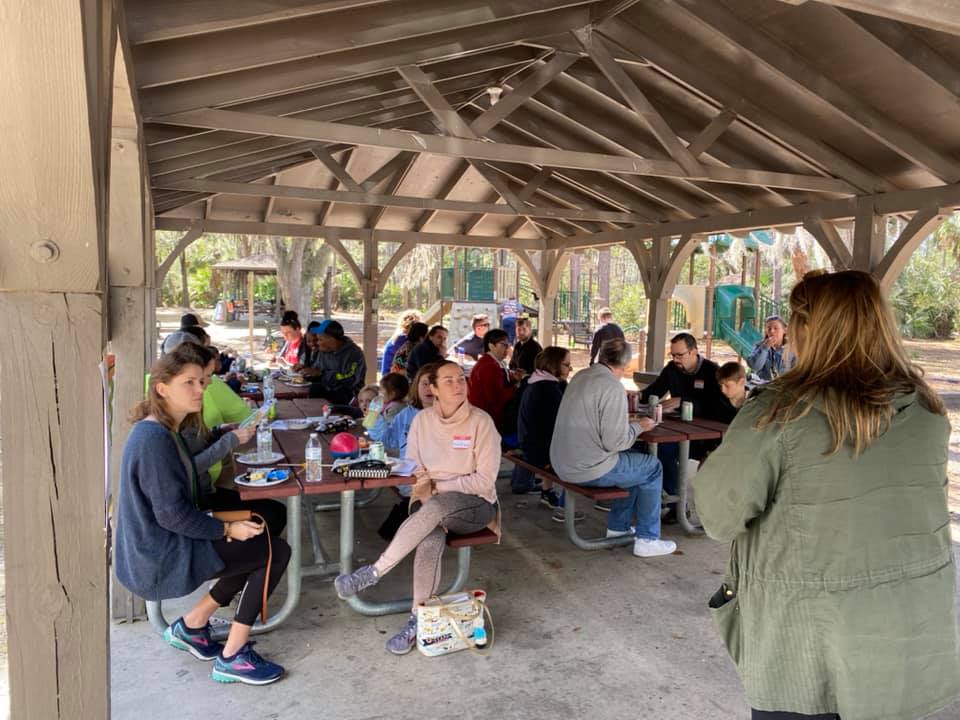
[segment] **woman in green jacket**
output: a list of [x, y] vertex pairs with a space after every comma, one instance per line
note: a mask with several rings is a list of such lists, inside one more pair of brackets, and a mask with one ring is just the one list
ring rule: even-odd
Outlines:
[[807, 276], [791, 293], [791, 326], [798, 358], [796, 366], [747, 401], [718, 449], [705, 463], [695, 479], [697, 507], [709, 536], [732, 544], [727, 580], [709, 604], [741, 678], [755, 718], [839, 717], [843, 720], [905, 720], [920, 717], [947, 705], [960, 691], [960, 657], [954, 601], [955, 573], [945, 492], [949, 425], [941, 402], [906, 356], [891, 311], [872, 275], [850, 271]]

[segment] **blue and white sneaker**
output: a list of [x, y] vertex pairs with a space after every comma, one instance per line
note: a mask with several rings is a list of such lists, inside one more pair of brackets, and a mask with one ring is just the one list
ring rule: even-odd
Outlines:
[[224, 646], [211, 638], [209, 622], [203, 629], [191, 629], [186, 626], [183, 617], [179, 618], [164, 631], [163, 636], [164, 640], [173, 647], [190, 653], [199, 660], [211, 661], [218, 657]]
[[277, 664], [266, 660], [253, 649], [254, 642], [248, 642], [232, 657], [226, 658], [221, 654], [215, 660], [211, 675], [212, 679], [219, 682], [228, 683], [238, 682], [253, 685], [264, 685], [272, 683], [279, 679], [284, 673], [284, 668]]

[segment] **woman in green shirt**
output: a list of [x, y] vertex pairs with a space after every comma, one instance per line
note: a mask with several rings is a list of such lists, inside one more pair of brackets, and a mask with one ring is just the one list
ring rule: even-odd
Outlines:
[[945, 707], [960, 691], [960, 655], [954, 606], [955, 572], [945, 491], [949, 425], [941, 402], [906, 355], [893, 316], [876, 280], [865, 272], [808, 275], [791, 293], [791, 328], [798, 358], [796, 366], [749, 398], [731, 425], [720, 448], [709, 457], [694, 480], [698, 512], [710, 537], [732, 544], [727, 580], [709, 604], [739, 673], [755, 718], [839, 717], [843, 720], [909, 720]]

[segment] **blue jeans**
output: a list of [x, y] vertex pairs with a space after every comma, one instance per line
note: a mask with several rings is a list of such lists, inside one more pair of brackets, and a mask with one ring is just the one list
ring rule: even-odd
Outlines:
[[663, 489], [670, 495], [676, 495], [678, 491], [679, 477], [679, 443], [659, 443], [657, 447], [657, 455], [662, 465], [663, 473]]
[[608, 518], [608, 530], [625, 531], [635, 522], [636, 538], [655, 539], [660, 538], [660, 519], [663, 473], [660, 461], [655, 457], [632, 450], [619, 452], [618, 460], [614, 468], [598, 479], [580, 484], [585, 486], [600, 487], [620, 487], [628, 490], [630, 494], [628, 498], [614, 500]]
[[512, 347], [516, 341], [516, 326], [517, 318], [514, 316], [509, 316], [502, 319], [502, 328], [507, 334], [509, 343]]

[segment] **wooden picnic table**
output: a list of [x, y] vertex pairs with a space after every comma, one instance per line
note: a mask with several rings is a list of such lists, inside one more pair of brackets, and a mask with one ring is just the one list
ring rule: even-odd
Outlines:
[[[278, 400], [286, 400], [300, 398], [309, 398], [310, 392], [310, 383], [300, 385], [288, 383], [278, 379], [274, 379], [274, 397]], [[256, 391], [248, 391], [239, 393], [242, 398], [253, 400], [257, 402], [263, 402], [262, 383], [258, 383]]]
[[[348, 479], [329, 468], [329, 440], [332, 435], [321, 433], [325, 459], [321, 482], [306, 482], [303, 468], [294, 468], [297, 476], [282, 484], [264, 488], [238, 487], [242, 499], [284, 498], [287, 504], [288, 535], [293, 553], [287, 569], [289, 594], [295, 591], [299, 597], [301, 577], [308, 575], [331, 575], [354, 570], [356, 492], [365, 489], [373, 490], [410, 484], [412, 478], [392, 475], [385, 478], [369, 479]], [[340, 495], [340, 537], [339, 562], [328, 562], [317, 537], [314, 548], [317, 561], [311, 566], [303, 567], [300, 543], [293, 540], [300, 537], [304, 504], [311, 515], [308, 522], [312, 542], [316, 531], [312, 515], [315, 509], [307, 500], [311, 497], [336, 494]], [[289, 463], [299, 465], [305, 462], [305, 446], [310, 433], [315, 431], [311, 428], [303, 430], [274, 430], [274, 439]], [[457, 573], [449, 587], [440, 593], [444, 594], [459, 591], [469, 578], [472, 545], [484, 542], [482, 538], [474, 542], [468, 537], [451, 539], [449, 544], [457, 549]], [[346, 600], [352, 609], [364, 615], [383, 615], [409, 611], [413, 599], [407, 598], [377, 602], [355, 596]], [[278, 419], [321, 416], [324, 399], [297, 399], [277, 401]], [[364, 430], [358, 424], [350, 430], [360, 435]], [[271, 617], [270, 626], [276, 627]]]
[[690, 495], [689, 476], [690, 442], [700, 440], [714, 440], [722, 438], [728, 426], [724, 423], [695, 417], [692, 421], [682, 421], [678, 417], [668, 416], [652, 430], [640, 434], [638, 440], [647, 443], [650, 453], [656, 457], [658, 443], [677, 443], [679, 447], [677, 514], [678, 522], [687, 534], [703, 534], [702, 528], [691, 523], [688, 517], [689, 499]]

